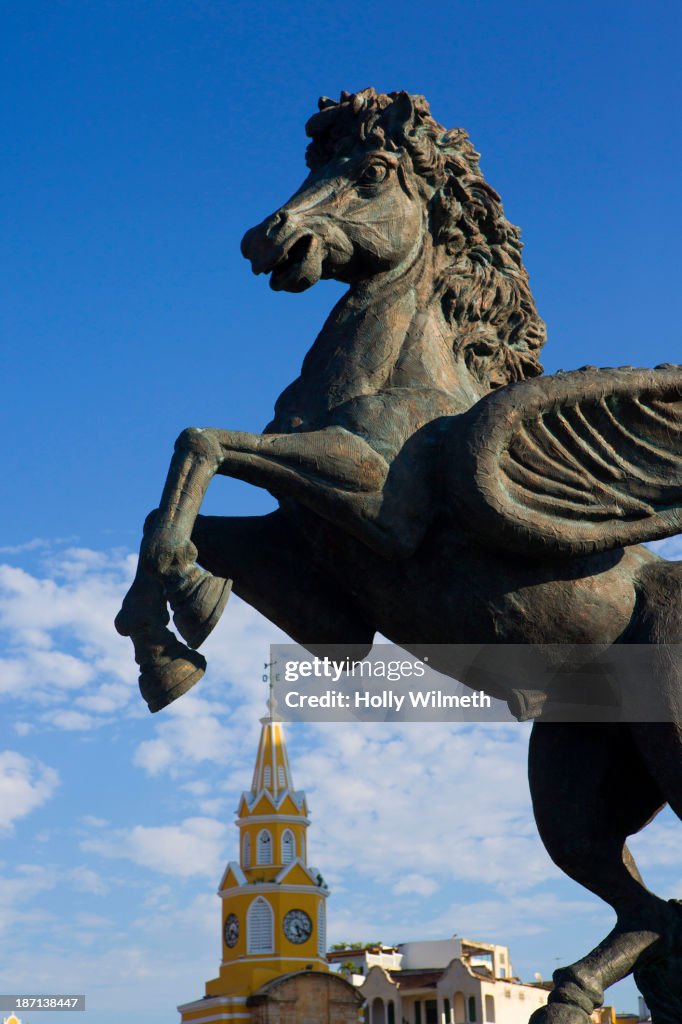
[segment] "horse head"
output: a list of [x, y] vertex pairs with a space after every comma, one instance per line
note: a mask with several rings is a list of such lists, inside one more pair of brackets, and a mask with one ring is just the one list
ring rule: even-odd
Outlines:
[[520, 232], [504, 216], [500, 198], [480, 173], [477, 154], [463, 129], [446, 130], [434, 120], [424, 97], [403, 92], [380, 94], [369, 88], [355, 94], [342, 93], [339, 102], [321, 97], [318, 112], [307, 122], [306, 131], [311, 140], [305, 156], [310, 172], [298, 191], [281, 208], [243, 236], [242, 252], [251, 262], [254, 273], [268, 273], [273, 290], [304, 291], [322, 278], [332, 278], [354, 286], [391, 274], [398, 276], [421, 256], [430, 278], [431, 292], [452, 339], [453, 352], [463, 352], [470, 370], [489, 388], [541, 373], [538, 352], [545, 340], [544, 325], [536, 312], [521, 258]]

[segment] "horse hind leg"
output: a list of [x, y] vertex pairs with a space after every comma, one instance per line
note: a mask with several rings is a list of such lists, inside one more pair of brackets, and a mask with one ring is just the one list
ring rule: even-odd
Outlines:
[[[659, 785], [662, 793], [676, 815], [682, 820], [682, 562], [651, 562], [641, 574], [639, 597], [632, 641], [647, 644], [649, 654], [645, 668], [633, 682], [641, 688], [653, 679], [656, 692], [648, 694], [643, 717], [658, 719], [638, 722], [631, 727], [640, 758]], [[645, 998], [655, 1024], [678, 1024], [682, 1019], [682, 904], [674, 899], [668, 904], [671, 917], [656, 955], [646, 957], [635, 967], [635, 981]]]
[[[586, 957], [554, 973], [555, 987], [546, 1006], [532, 1014], [531, 1024], [588, 1024], [592, 1011], [602, 1004], [604, 989], [631, 972], [637, 963], [658, 946], [671, 918], [669, 905], [648, 891], [625, 844], [626, 837], [639, 831], [666, 802], [639, 757], [628, 726], [614, 724], [538, 723], [534, 726], [529, 754], [529, 774], [535, 815], [540, 835], [551, 858], [566, 874], [610, 904], [617, 913], [617, 924], [610, 934]], [[556, 763], [562, 764], [562, 775], [556, 776]]]

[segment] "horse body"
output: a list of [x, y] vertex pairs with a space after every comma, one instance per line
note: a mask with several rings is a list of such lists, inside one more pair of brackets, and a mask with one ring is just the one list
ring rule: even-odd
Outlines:
[[[362, 658], [377, 631], [410, 651], [431, 644], [569, 644], [670, 643], [682, 637], [682, 563], [668, 565], [639, 545], [623, 546], [621, 536], [642, 540], [679, 530], [678, 441], [679, 374], [646, 372], [633, 399], [629, 374], [607, 371], [568, 376], [544, 392], [523, 381], [542, 372], [536, 357], [545, 337], [521, 265], [518, 231], [505, 220], [496, 194], [481, 178], [476, 155], [463, 132], [446, 132], [432, 120], [423, 98], [365, 92], [325, 102], [309, 124], [311, 175], [288, 203], [245, 236], [241, 247], [257, 273], [269, 273], [272, 288], [300, 291], [326, 276], [349, 284], [304, 361], [300, 376], [284, 391], [263, 434], [191, 428], [179, 437], [160, 507], [147, 521], [137, 577], [116, 624], [134, 640], [144, 694], [155, 711], [197, 682], [206, 662], [167, 631], [169, 601], [177, 629], [194, 649], [220, 618], [230, 587], [298, 641], [316, 650], [332, 644], [351, 644]], [[619, 923], [607, 942], [573, 967], [560, 971], [550, 1005], [534, 1017], [534, 1024], [584, 1024], [606, 985], [641, 964], [646, 992], [655, 1001], [646, 959], [669, 956], [677, 919], [670, 907], [645, 889], [624, 843], [668, 801], [682, 813], [680, 667], [672, 663], [659, 683], [671, 721], [653, 726], [535, 724], [529, 772], [536, 817], [547, 851], [564, 870], [615, 907]], [[281, 503], [271, 515], [247, 519], [198, 516], [204, 492], [217, 472], [267, 488]], [[504, 434], [497, 475], [485, 461], [501, 422]], [[501, 516], [509, 545], [493, 536], [487, 516]], [[509, 698], [509, 691], [491, 677], [489, 692]], [[475, 494], [468, 480], [469, 461], [478, 475]], [[532, 534], [535, 509], [545, 531]], [[469, 513], [484, 495], [483, 516]], [[456, 674], [447, 656], [440, 669]], [[499, 387], [500, 408], [488, 398]]]

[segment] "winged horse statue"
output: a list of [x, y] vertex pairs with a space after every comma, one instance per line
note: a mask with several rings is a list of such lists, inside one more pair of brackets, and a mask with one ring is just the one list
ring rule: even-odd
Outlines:
[[[682, 912], [646, 888], [625, 843], [667, 803], [682, 816], [682, 646], [682, 562], [666, 562], [639, 544], [682, 532], [682, 366], [594, 368], [543, 376], [538, 356], [546, 336], [522, 266], [519, 230], [506, 220], [499, 197], [480, 172], [477, 155], [464, 131], [439, 126], [422, 96], [368, 90], [323, 100], [308, 124], [307, 177], [292, 199], [243, 237], [242, 252], [275, 290], [303, 291], [325, 277], [348, 284], [262, 434], [194, 427], [179, 434], [160, 504], [145, 523], [138, 572], [117, 619], [117, 630], [133, 639], [142, 692], [154, 712], [196, 684], [206, 666], [197, 649], [219, 620], [231, 588], [299, 643], [317, 651], [342, 642], [363, 658], [377, 632], [407, 648], [420, 644], [660, 645], [655, 673], [637, 683], [657, 695], [661, 720], [644, 722], [551, 722], [520, 687], [513, 691], [517, 717], [534, 717], [528, 775], [541, 839], [557, 866], [615, 908], [618, 923], [608, 937], [582, 960], [558, 970], [548, 1005], [533, 1014], [532, 1024], [585, 1024], [607, 987], [633, 970], [657, 1024], [682, 1021]], [[263, 517], [200, 516], [205, 491], [217, 473], [268, 489], [280, 505]], [[169, 628], [168, 604], [182, 642]]]

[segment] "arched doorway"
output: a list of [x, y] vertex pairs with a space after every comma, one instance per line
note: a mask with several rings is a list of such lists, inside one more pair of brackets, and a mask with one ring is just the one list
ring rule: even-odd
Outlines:
[[465, 999], [462, 992], [458, 992], [454, 994], [453, 1000], [454, 1020], [455, 1024], [467, 1024], [466, 1017], [466, 1012]]
[[371, 1009], [371, 1019], [370, 1024], [386, 1024], [384, 1001], [380, 997], [376, 997], [372, 1002]]

